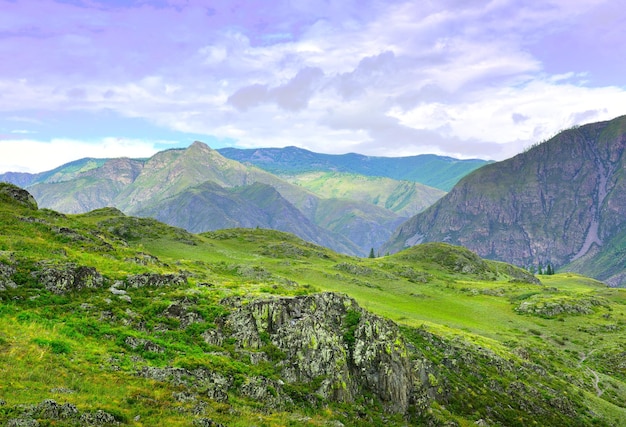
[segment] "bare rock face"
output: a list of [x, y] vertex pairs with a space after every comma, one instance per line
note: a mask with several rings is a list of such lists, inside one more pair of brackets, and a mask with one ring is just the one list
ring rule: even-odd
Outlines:
[[[302, 297], [262, 299], [243, 304], [240, 300], [232, 299], [224, 303], [232, 306], [233, 311], [220, 327], [218, 333], [235, 338], [238, 346], [245, 349], [278, 349], [283, 359], [277, 362], [282, 368], [282, 379], [289, 384], [318, 384], [316, 394], [333, 401], [351, 403], [365, 393], [375, 396], [389, 412], [406, 413], [416, 390], [416, 381], [405, 343], [396, 324], [365, 311], [352, 299], [344, 295], [333, 293], [322, 293]], [[212, 340], [217, 339], [216, 333], [209, 334]]]

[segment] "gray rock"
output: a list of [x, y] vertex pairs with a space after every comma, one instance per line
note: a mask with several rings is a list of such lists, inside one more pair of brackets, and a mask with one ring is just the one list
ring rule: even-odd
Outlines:
[[196, 427], [226, 427], [224, 424], [218, 423], [209, 418], [197, 418], [193, 420], [193, 426]]
[[144, 366], [137, 374], [143, 377], [171, 383], [176, 386], [183, 386], [195, 391], [204, 392], [206, 396], [213, 400], [220, 402], [224, 402], [228, 400], [228, 389], [232, 386], [233, 380], [217, 372], [202, 368], [193, 370], [189, 370], [182, 368], [170, 367], [164, 368], [148, 367]]
[[83, 425], [95, 426], [116, 425], [120, 425], [120, 423], [116, 420], [114, 416], [102, 410], [98, 410], [93, 413], [85, 413], [80, 416], [80, 423]]
[[39, 427], [40, 425], [38, 421], [34, 419], [28, 418], [14, 418], [7, 421], [6, 427]]
[[167, 274], [145, 273], [144, 274], [134, 275], [130, 275], [125, 280], [127, 287], [134, 288], [139, 288], [147, 286], [152, 287], [175, 286], [181, 286], [187, 284], [187, 277], [183, 274]]
[[6, 264], [4, 262], [0, 262], [0, 291], [6, 290], [8, 288], [15, 288], [17, 287], [16, 283], [12, 280], [12, 276], [16, 273], [16, 267], [12, 265]]
[[37, 405], [34, 411], [38, 418], [42, 418], [46, 419], [57, 420], [65, 419], [78, 416], [78, 410], [74, 405], [67, 403], [60, 405], [54, 400], [48, 399], [43, 401]]
[[124, 343], [134, 350], [141, 348], [146, 351], [157, 353], [162, 353], [166, 350], [163, 347], [151, 341], [146, 339], [129, 336], [125, 339]]
[[188, 306], [182, 302], [173, 302], [162, 314], [167, 317], [179, 320], [181, 328], [185, 328], [194, 323], [199, 323], [205, 320], [197, 313], [189, 310]]
[[31, 274], [50, 291], [59, 294], [80, 290], [86, 288], [97, 288], [102, 287], [104, 280], [103, 276], [93, 267], [80, 266], [70, 263], [64, 265], [50, 266], [42, 264], [40, 269]]

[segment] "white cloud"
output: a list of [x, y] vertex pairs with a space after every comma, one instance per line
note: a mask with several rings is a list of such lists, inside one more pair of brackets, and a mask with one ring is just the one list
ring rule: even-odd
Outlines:
[[[16, 117], [33, 106], [50, 112], [84, 109], [91, 111], [109, 109], [125, 117], [142, 118], [167, 129], [234, 139], [241, 147], [298, 145], [316, 151], [339, 153], [353, 151], [379, 155], [405, 155], [429, 152], [467, 157], [503, 158], [580, 121], [604, 120], [626, 113], [626, 89], [616, 84], [589, 86], [592, 74], [579, 69], [568, 69], [550, 74], [535, 49], [548, 36], [574, 33], [585, 16], [592, 16], [600, 27], [603, 10], [619, 16], [620, 9], [600, 0], [529, 2], [508, 0], [419, 2], [353, 1], [338, 2], [293, 2], [277, 6], [275, 14], [264, 14], [258, 22], [234, 13], [236, 2], [217, 4], [213, 15], [190, 9], [181, 2], [176, 9], [146, 7], [112, 12], [97, 12], [46, 1], [46, 12], [59, 21], [39, 24], [53, 34], [34, 41], [64, 59], [75, 58], [76, 70], [66, 71], [56, 56], [43, 56], [37, 64], [15, 62], [16, 73], [0, 76], [0, 111]], [[99, 156], [101, 147], [73, 141], [71, 156]], [[56, 140], [36, 146], [45, 159], [49, 144], [65, 148], [68, 141]], [[128, 141], [126, 149], [137, 143], [139, 151], [149, 153], [157, 146], [143, 141]], [[13, 24], [24, 32], [34, 23], [27, 19]], [[2, 159], [12, 159], [24, 151], [14, 145], [16, 156], [2, 150]], [[68, 150], [56, 148], [49, 159]], [[36, 160], [20, 155], [20, 160], [32, 164]], [[40, 63], [52, 68], [37, 70]], [[9, 142], [0, 140], [0, 151]], [[57, 40], [58, 32], [68, 35]], [[71, 52], [58, 48], [72, 46]], [[590, 23], [584, 29], [591, 35]], [[29, 129], [20, 123], [16, 128]]]
[[71, 161], [86, 157], [101, 158], [127, 157], [134, 158], [149, 157], [162, 149], [163, 145], [170, 145], [173, 141], [148, 141], [112, 138], [104, 138], [98, 141], [88, 142], [65, 139], [54, 139], [50, 141], [39, 141], [30, 139], [16, 140], [0, 140], [0, 173], [9, 171], [34, 173], [49, 170]]

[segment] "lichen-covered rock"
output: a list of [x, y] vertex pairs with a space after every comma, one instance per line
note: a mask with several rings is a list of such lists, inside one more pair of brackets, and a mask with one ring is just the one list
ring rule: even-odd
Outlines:
[[177, 286], [181, 286], [187, 284], [187, 277], [183, 274], [169, 274], [143, 273], [145, 274], [132, 275], [128, 276], [125, 281], [127, 287], [134, 288], [139, 288], [147, 286], [150, 287]]
[[47, 399], [38, 404], [34, 411], [37, 418], [41, 418], [54, 420], [58, 420], [70, 418], [78, 416], [78, 409], [73, 405], [68, 403], [62, 404], [58, 404], [55, 400]]
[[15, 274], [16, 270], [15, 266], [7, 264], [0, 262], [0, 291], [6, 290], [8, 288], [15, 288], [17, 285], [12, 279], [13, 274]]
[[139, 376], [160, 381], [168, 382], [176, 386], [183, 386], [195, 391], [202, 392], [211, 399], [220, 402], [224, 402], [228, 400], [228, 389], [232, 386], [233, 382], [232, 378], [227, 377], [218, 372], [202, 368], [190, 370], [183, 368], [172, 367], [160, 368], [144, 366], [138, 373]]
[[164, 348], [153, 342], [149, 340], [140, 338], [132, 337], [130, 336], [125, 339], [125, 344], [131, 348], [135, 350], [140, 348], [146, 351], [157, 353], [164, 353]]
[[282, 387], [283, 383], [263, 377], [251, 377], [239, 389], [241, 395], [262, 402], [267, 406], [274, 409], [282, 408], [287, 404], [292, 403], [291, 399], [283, 393]]
[[593, 308], [600, 306], [607, 306], [608, 302], [600, 298], [594, 297], [573, 298], [566, 297], [546, 299], [540, 298], [533, 298], [528, 301], [524, 301], [515, 308], [516, 313], [530, 314], [545, 317], [554, 317], [562, 314], [579, 315], [584, 315], [593, 313]]
[[9, 427], [39, 427], [40, 423], [36, 420], [31, 418], [15, 418], [13, 419], [9, 419], [7, 422], [6, 426]]
[[93, 413], [85, 413], [80, 416], [80, 421], [81, 425], [88, 426], [110, 426], [112, 425], [116, 426], [121, 424], [117, 421], [114, 416], [102, 410], [98, 410]]
[[180, 323], [180, 327], [184, 329], [185, 328], [194, 323], [204, 322], [204, 320], [199, 314], [193, 311], [189, 310], [189, 305], [184, 302], [186, 301], [177, 301], [169, 305], [163, 313], [163, 315], [170, 318], [177, 319]]
[[74, 291], [78, 291], [85, 288], [98, 288], [102, 287], [104, 280], [103, 276], [93, 267], [81, 266], [77, 266], [76, 264], [68, 263], [69, 264], [50, 266], [42, 264], [39, 270], [33, 272], [32, 275], [48, 290], [54, 293], [61, 294]]
[[[243, 348], [259, 349], [268, 345], [276, 346], [285, 355], [284, 360], [278, 362], [283, 380], [289, 383], [319, 383], [316, 394], [333, 401], [350, 403], [365, 392], [376, 396], [389, 412], [405, 413], [408, 409], [416, 384], [406, 346], [398, 328], [393, 322], [374, 315], [364, 310], [352, 299], [344, 295], [333, 293], [322, 293], [302, 297], [261, 299], [244, 304], [236, 298], [224, 302], [234, 309], [220, 327], [221, 333], [236, 339], [237, 344]], [[218, 341], [212, 332], [212, 341]]]
[[198, 418], [193, 420], [193, 426], [196, 427], [226, 427], [224, 424], [218, 423], [209, 418]]

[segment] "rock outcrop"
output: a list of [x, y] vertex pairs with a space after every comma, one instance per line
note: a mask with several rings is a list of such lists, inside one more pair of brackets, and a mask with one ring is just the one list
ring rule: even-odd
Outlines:
[[222, 341], [224, 336], [235, 338], [238, 348], [265, 351], [269, 348], [277, 349], [280, 355], [276, 361], [281, 369], [281, 378], [288, 384], [315, 384], [315, 394], [331, 401], [351, 403], [364, 394], [373, 395], [388, 412], [406, 413], [419, 386], [415, 377], [405, 343], [396, 324], [365, 311], [352, 298], [334, 293], [323, 293], [303, 297], [260, 299], [245, 303], [235, 298], [224, 302], [234, 310], [220, 325], [218, 330], [204, 336], [211, 340]]
[[46, 289], [54, 293], [61, 294], [74, 291], [78, 291], [85, 288], [99, 288], [103, 286], [104, 281], [103, 277], [94, 267], [80, 266], [70, 263], [61, 265], [48, 265], [42, 264], [39, 269], [31, 273]]
[[33, 210], [37, 210], [38, 206], [36, 201], [34, 197], [27, 191], [15, 185], [6, 183], [0, 182], [0, 201], [5, 201], [11, 203], [15, 203]]

